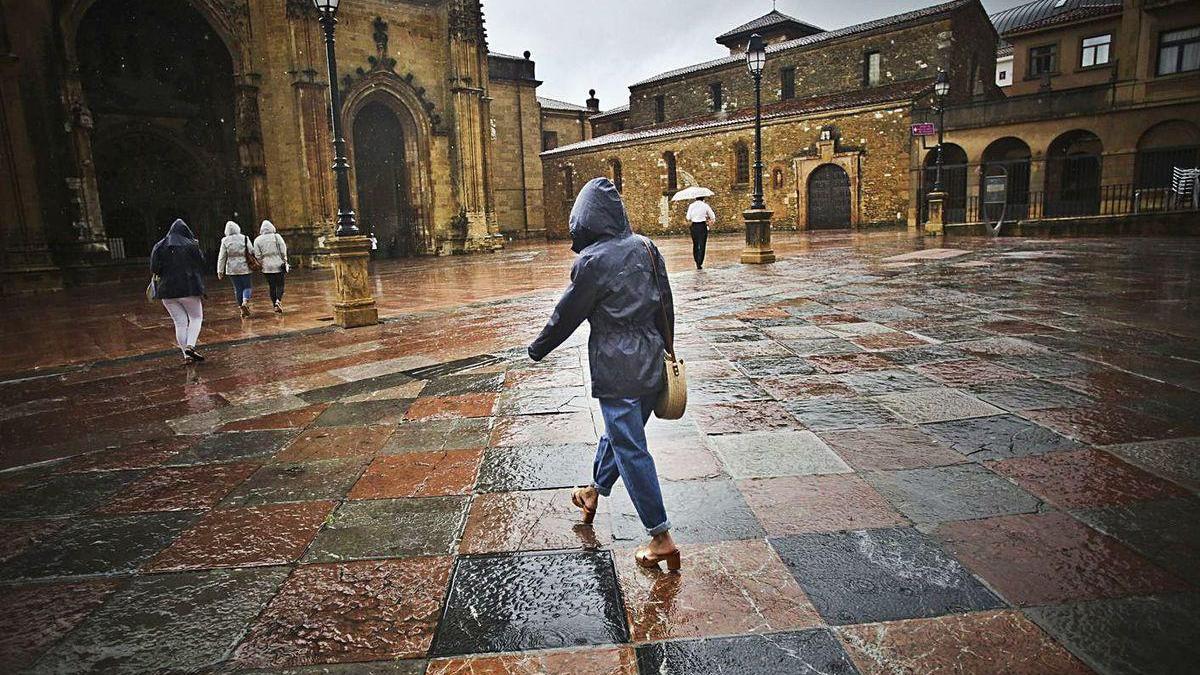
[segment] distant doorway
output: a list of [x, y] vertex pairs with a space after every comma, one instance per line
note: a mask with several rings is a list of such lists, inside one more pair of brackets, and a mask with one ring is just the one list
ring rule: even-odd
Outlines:
[[830, 229], [849, 228], [851, 224], [851, 201], [849, 176], [844, 169], [835, 164], [823, 164], [813, 171], [808, 180], [808, 212], [807, 225], [809, 229]]
[[416, 216], [409, 199], [409, 179], [405, 157], [405, 136], [401, 123], [392, 108], [376, 102], [365, 105], [355, 116], [353, 126], [354, 162], [360, 229], [377, 237], [379, 255], [390, 257], [406, 257], [418, 253], [416, 237]]

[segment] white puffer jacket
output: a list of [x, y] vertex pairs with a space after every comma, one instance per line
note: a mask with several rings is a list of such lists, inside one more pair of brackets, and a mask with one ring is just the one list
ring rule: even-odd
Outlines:
[[221, 242], [217, 263], [217, 272], [219, 276], [230, 275], [242, 275], [251, 273], [245, 254], [247, 248], [253, 246], [248, 237], [242, 234], [239, 226], [232, 221], [227, 221], [225, 229], [225, 236]]
[[283, 237], [277, 233], [275, 226], [268, 220], [263, 220], [260, 230], [260, 234], [254, 241], [255, 254], [262, 263], [262, 272], [267, 273], [287, 272], [287, 248]]

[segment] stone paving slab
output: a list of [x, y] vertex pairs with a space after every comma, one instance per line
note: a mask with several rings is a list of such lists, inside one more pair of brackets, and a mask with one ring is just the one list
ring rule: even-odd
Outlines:
[[939, 467], [868, 473], [863, 477], [902, 513], [916, 523], [931, 523], [955, 520], [967, 520], [989, 516], [1033, 512], [1039, 510], [1042, 501], [1013, 485], [988, 469], [974, 464], [964, 464]]
[[636, 652], [640, 673], [660, 673], [664, 675], [718, 675], [722, 673], [854, 673], [854, 667], [839, 643], [827, 629], [813, 629], [806, 631], [655, 643], [639, 647]]
[[422, 499], [388, 499], [345, 502], [333, 513], [312, 542], [304, 558], [305, 562], [324, 562], [360, 559], [449, 554], [461, 519], [466, 507], [466, 499], [458, 497], [435, 497]]

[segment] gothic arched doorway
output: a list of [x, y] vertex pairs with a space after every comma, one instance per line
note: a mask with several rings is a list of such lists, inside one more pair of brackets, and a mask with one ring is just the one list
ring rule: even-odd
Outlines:
[[807, 229], [826, 229], [849, 228], [851, 224], [851, 201], [849, 176], [843, 168], [835, 164], [824, 164], [813, 170], [809, 178], [807, 198], [808, 210]]
[[410, 199], [410, 185], [405, 156], [405, 135], [400, 120], [391, 108], [379, 102], [365, 104], [355, 115], [353, 125], [354, 163], [359, 223], [362, 230], [376, 237], [380, 253], [389, 257], [411, 256], [417, 253], [419, 246], [416, 236], [416, 220]]
[[113, 221], [109, 236], [123, 238], [127, 256], [144, 256], [176, 216], [191, 215], [189, 223], [206, 249], [214, 248], [227, 218], [240, 221], [243, 226], [251, 225], [246, 186], [237, 169], [233, 66], [227, 47], [202, 15], [185, 0], [100, 0], [88, 8], [79, 25], [75, 41], [83, 87], [94, 120], [93, 155], [104, 221]]

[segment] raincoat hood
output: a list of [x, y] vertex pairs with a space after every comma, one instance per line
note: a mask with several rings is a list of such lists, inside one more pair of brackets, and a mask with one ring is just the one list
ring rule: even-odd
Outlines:
[[569, 218], [569, 230], [572, 241], [572, 251], [579, 253], [592, 244], [603, 239], [629, 237], [632, 233], [621, 197], [615, 186], [609, 179], [601, 177], [591, 180], [584, 186], [576, 199]]
[[227, 221], [224, 231], [225, 236], [229, 236], [241, 234], [240, 226], [232, 221]]
[[171, 226], [166, 236], [164, 237], [164, 241], [167, 246], [185, 246], [195, 244], [195, 238], [192, 232], [186, 223], [181, 219], [176, 219]]
[[277, 231], [275, 227], [271, 221], [267, 220], [263, 220], [260, 229], [260, 234], [263, 235], [275, 234]]

